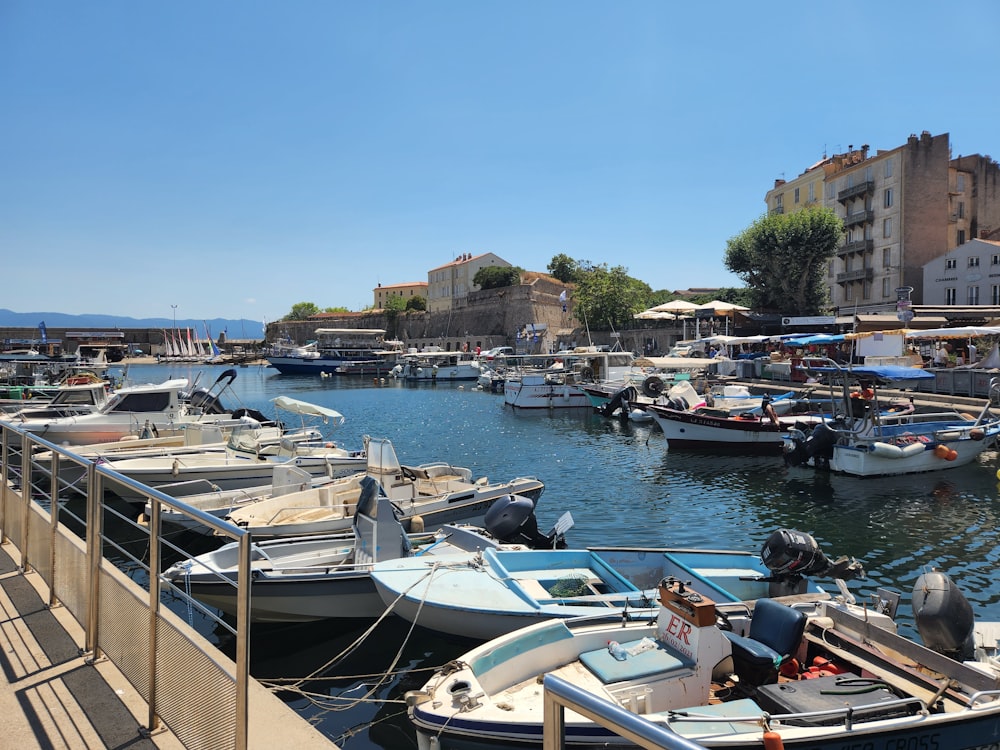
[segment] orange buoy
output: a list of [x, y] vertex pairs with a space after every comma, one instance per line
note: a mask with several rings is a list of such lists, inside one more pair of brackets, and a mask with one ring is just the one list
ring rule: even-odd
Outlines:
[[765, 750], [785, 750], [781, 736], [777, 732], [767, 731], [763, 735], [763, 746]]
[[957, 460], [956, 459], [958, 455], [957, 451], [953, 449], [949, 449], [949, 453], [947, 457], [946, 456], [946, 460], [951, 461]]
[[942, 444], [938, 444], [934, 449], [934, 453], [937, 458], [947, 459], [950, 452], [950, 450], [947, 445]]

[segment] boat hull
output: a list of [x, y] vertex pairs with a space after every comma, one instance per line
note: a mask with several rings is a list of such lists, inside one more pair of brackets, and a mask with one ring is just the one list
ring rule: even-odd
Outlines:
[[784, 445], [784, 428], [767, 420], [758, 418], [745, 419], [737, 417], [716, 417], [701, 413], [676, 410], [657, 406], [646, 406], [646, 410], [650, 413], [663, 432], [670, 446], [703, 449], [721, 449], [752, 454], [780, 455]]

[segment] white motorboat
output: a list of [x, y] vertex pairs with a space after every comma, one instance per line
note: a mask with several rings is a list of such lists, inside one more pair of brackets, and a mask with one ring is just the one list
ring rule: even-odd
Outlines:
[[391, 374], [409, 381], [443, 382], [448, 381], [478, 381], [483, 371], [480, 361], [470, 354], [461, 352], [435, 351], [403, 354], [392, 369]]
[[[550, 674], [608, 705], [638, 715], [670, 735], [711, 750], [750, 750], [763, 747], [790, 750], [843, 750], [847, 748], [983, 748], [992, 746], [1000, 716], [1000, 680], [994, 663], [964, 659], [955, 644], [971, 656], [976, 630], [969, 604], [934, 578], [919, 578], [913, 600], [923, 645], [897, 634], [893, 617], [899, 596], [880, 589], [864, 607], [843, 586], [839, 597], [813, 601], [770, 599], [730, 603], [687, 585], [684, 578], [667, 578], [658, 586], [659, 606], [650, 616], [624, 619], [619, 614], [540, 622], [473, 648], [434, 674], [421, 689], [407, 694], [409, 716], [416, 727], [418, 748], [541, 747], [549, 708], [543, 700]], [[617, 733], [583, 714], [566, 710], [560, 739], [573, 748], [634, 747], [626, 733]]]
[[856, 577], [864, 573], [854, 560], [829, 561], [811, 537], [782, 529], [771, 536], [780, 541], [791, 537], [810, 549], [810, 568], [793, 575], [771, 569], [756, 555], [739, 551], [634, 548], [580, 549], [535, 549], [528, 552], [496, 550], [437, 557], [432, 561], [416, 557], [389, 561], [375, 565], [371, 575], [385, 603], [393, 603], [393, 611], [408, 621], [444, 634], [486, 640], [542, 620], [600, 614], [609, 610], [620, 613], [654, 607], [656, 584], [665, 577], [682, 577], [696, 590], [725, 603], [771, 596], [802, 595], [824, 596], [823, 590], [804, 575]]
[[406, 530], [430, 530], [454, 522], [481, 523], [494, 501], [513, 495], [537, 501], [545, 486], [536, 477], [519, 477], [508, 481], [491, 483], [484, 477], [474, 480], [470, 469], [443, 462], [427, 463], [415, 466], [400, 464], [390, 440], [367, 437], [365, 441], [367, 460], [366, 472], [252, 502], [242, 502], [223, 516], [232, 523], [252, 531], [255, 537], [302, 535], [349, 529], [366, 476], [376, 480], [384, 493], [394, 504]]
[[[221, 394], [236, 376], [236, 370], [228, 370], [221, 375], [210, 388], [195, 388], [189, 393], [188, 379], [172, 379], [159, 384], [145, 384], [124, 387], [115, 392], [97, 408], [87, 413], [59, 416], [23, 417], [16, 421], [18, 427], [54, 443], [64, 445], [86, 445], [120, 440], [128, 436], [145, 435], [167, 435], [192, 422], [211, 423], [232, 419], [232, 412], [221, 404]], [[221, 384], [220, 391], [213, 392], [214, 387]]]
[[[886, 476], [946, 470], [971, 464], [984, 452], [993, 448], [1000, 436], [1000, 419], [991, 413], [989, 399], [978, 416], [963, 414], [953, 410], [927, 411], [885, 409], [879, 395], [879, 389], [886, 386], [898, 388], [912, 385], [922, 379], [933, 379], [934, 375], [918, 368], [887, 365], [843, 368], [829, 360], [828, 365], [810, 368], [816, 373], [831, 379], [831, 391], [841, 390], [837, 417], [807, 430], [797, 430], [786, 436], [785, 461], [792, 466], [810, 464], [817, 468], [855, 476]], [[1000, 384], [993, 382], [990, 389], [996, 390]]]
[[[290, 432], [279, 426], [268, 426], [254, 423], [232, 428], [225, 447], [198, 452], [169, 450], [159, 455], [128, 458], [102, 457], [107, 467], [135, 481], [161, 490], [176, 497], [203, 492], [208, 487], [230, 490], [265, 485], [272, 481], [274, 468], [279, 465], [297, 468], [315, 477], [339, 477], [355, 473], [367, 465], [365, 450], [349, 450], [324, 437], [321, 432], [306, 426]], [[277, 408], [305, 417], [317, 417], [338, 425], [343, 422], [343, 416], [334, 410], [286, 397], [271, 400]], [[129, 501], [145, 502], [145, 497], [126, 486], [115, 483], [112, 491]]]
[[[333, 534], [254, 541], [251, 552], [252, 587], [251, 596], [251, 617], [254, 621], [297, 622], [333, 618], [373, 618], [383, 614], [385, 608], [371, 581], [369, 573], [373, 564], [389, 559], [414, 555], [430, 558], [437, 555], [500, 546], [499, 538], [481, 529], [465, 526], [444, 526], [435, 533], [406, 534], [397, 517], [392, 500], [379, 494], [377, 481], [365, 477], [350, 534]], [[230, 614], [235, 614], [237, 597], [238, 543], [230, 543], [216, 550], [176, 564], [163, 573], [164, 579], [203, 602]], [[509, 548], [522, 549], [521, 545], [504, 544]]]
[[614, 351], [600, 351], [590, 348], [583, 348], [570, 352], [538, 357], [507, 357], [503, 388], [505, 403], [516, 409], [585, 408], [592, 405], [590, 398], [582, 388], [582, 384], [599, 380], [622, 380], [635, 358], [630, 352]]

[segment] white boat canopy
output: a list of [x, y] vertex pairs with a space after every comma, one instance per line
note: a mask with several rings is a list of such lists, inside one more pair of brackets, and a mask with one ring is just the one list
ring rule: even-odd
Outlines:
[[344, 418], [342, 414], [334, 410], [317, 405], [284, 396], [281, 396], [271, 399], [276, 408], [280, 409], [303, 416], [321, 417], [325, 422], [333, 419], [338, 426], [344, 422]]

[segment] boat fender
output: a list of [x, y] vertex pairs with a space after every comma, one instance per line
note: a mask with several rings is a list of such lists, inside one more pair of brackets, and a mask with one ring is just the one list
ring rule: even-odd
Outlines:
[[942, 459], [946, 459], [950, 452], [950, 450], [948, 446], [942, 443], [936, 446], [933, 450], [935, 456]]
[[985, 432], [979, 428], [975, 428], [969, 431], [969, 438], [973, 440], [979, 441], [983, 440], [985, 436]]
[[924, 452], [925, 448], [922, 443], [917, 442], [915, 443], [910, 443], [900, 449], [903, 457], [913, 456]]
[[902, 458], [904, 454], [902, 449], [898, 446], [893, 445], [881, 442], [876, 442], [871, 445], [870, 452], [875, 455], [888, 458]]
[[773, 731], [767, 731], [763, 733], [763, 744], [764, 750], [784, 750], [784, 745], [780, 734]]

